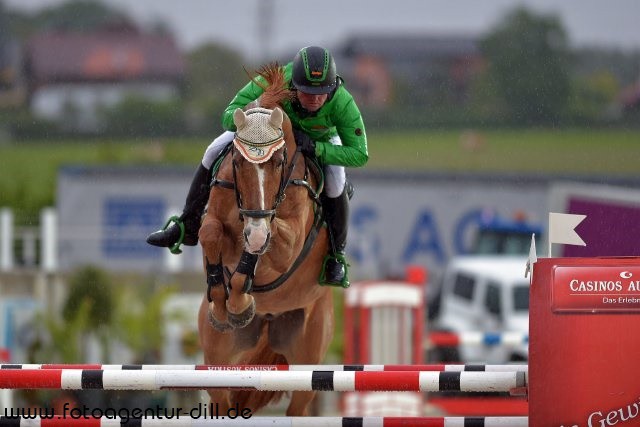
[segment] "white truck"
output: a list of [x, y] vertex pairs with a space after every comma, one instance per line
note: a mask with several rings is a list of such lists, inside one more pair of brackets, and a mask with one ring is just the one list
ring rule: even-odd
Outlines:
[[516, 256], [494, 255], [489, 256], [477, 255], [453, 257], [442, 275], [437, 300], [440, 304], [432, 304], [430, 309], [438, 311], [430, 314], [429, 331], [441, 331], [460, 335], [467, 334], [509, 335], [517, 337], [524, 337], [522, 341], [514, 340], [510, 344], [491, 345], [481, 342], [461, 344], [456, 348], [439, 348], [430, 350], [430, 359], [449, 362], [502, 364], [514, 361], [523, 361], [528, 359], [529, 279], [524, 276], [527, 258], [520, 255]]

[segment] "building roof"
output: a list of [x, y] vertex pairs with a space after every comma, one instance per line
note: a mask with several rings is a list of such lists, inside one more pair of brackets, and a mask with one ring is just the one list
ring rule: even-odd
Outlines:
[[166, 35], [144, 34], [133, 32], [98, 31], [91, 33], [74, 33], [56, 32], [39, 34], [30, 40], [26, 52], [30, 75], [35, 84], [52, 82], [147, 80], [151, 79], [162, 80], [182, 79], [185, 71], [185, 60], [177, 48], [172, 38]]

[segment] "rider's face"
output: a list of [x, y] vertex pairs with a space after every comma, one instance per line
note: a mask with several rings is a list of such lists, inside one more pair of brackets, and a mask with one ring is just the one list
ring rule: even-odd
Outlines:
[[328, 94], [323, 94], [317, 95], [305, 93], [299, 90], [297, 92], [297, 96], [301, 106], [305, 109], [310, 112], [314, 112], [320, 109], [324, 104], [328, 98]]

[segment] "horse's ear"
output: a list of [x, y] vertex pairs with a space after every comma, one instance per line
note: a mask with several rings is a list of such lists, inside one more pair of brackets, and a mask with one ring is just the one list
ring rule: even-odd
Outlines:
[[246, 124], [246, 116], [242, 109], [238, 108], [234, 111], [233, 117], [235, 126], [238, 130], [242, 129]]
[[275, 107], [272, 112], [270, 117], [269, 122], [274, 128], [279, 129], [282, 127], [283, 119], [283, 113], [281, 109], [277, 107]]

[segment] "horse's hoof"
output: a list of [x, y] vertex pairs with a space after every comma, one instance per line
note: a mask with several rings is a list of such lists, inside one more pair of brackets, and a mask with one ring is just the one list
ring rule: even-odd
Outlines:
[[216, 331], [223, 333], [231, 332], [234, 328], [234, 326], [233, 326], [227, 322], [221, 322], [216, 319], [211, 310], [207, 311], [209, 325], [210, 324]]
[[243, 311], [242, 313], [236, 314], [228, 311], [227, 314], [228, 322], [232, 327], [237, 328], [243, 328], [247, 326], [253, 319], [255, 315], [255, 309], [256, 305], [255, 303], [255, 299], [251, 298], [251, 303], [248, 308]]

